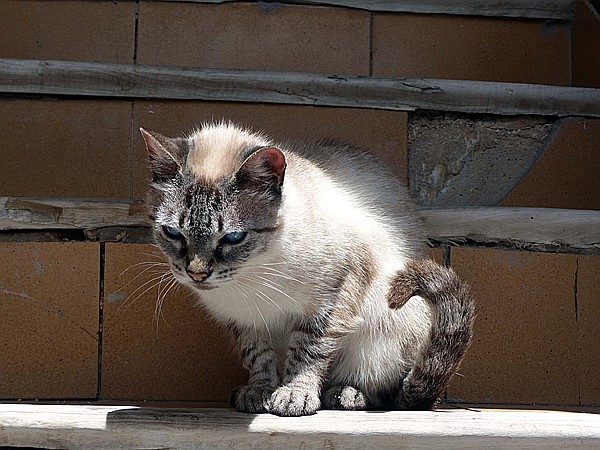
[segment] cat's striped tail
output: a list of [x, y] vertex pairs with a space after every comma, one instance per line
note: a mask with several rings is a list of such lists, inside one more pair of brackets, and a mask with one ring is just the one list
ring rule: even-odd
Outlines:
[[457, 370], [470, 344], [474, 319], [474, 304], [469, 287], [461, 281], [453, 270], [442, 266], [431, 260], [415, 260], [409, 262], [403, 270], [398, 272], [392, 281], [388, 299], [391, 308], [400, 308], [412, 297], [417, 295], [429, 301], [433, 307], [432, 327], [429, 341], [425, 343], [413, 367], [405, 378], [395, 403], [399, 409], [432, 409], [444, 393], [451, 378]]

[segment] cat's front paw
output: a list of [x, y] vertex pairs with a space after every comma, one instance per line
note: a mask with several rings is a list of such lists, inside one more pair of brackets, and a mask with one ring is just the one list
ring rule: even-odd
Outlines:
[[231, 393], [230, 400], [230, 405], [242, 412], [251, 413], [264, 413], [269, 412], [269, 405], [274, 389], [269, 387], [246, 385], [235, 390]]
[[276, 389], [271, 397], [270, 408], [270, 413], [281, 416], [301, 416], [314, 414], [320, 408], [321, 404], [318, 392], [288, 385], [284, 385]]

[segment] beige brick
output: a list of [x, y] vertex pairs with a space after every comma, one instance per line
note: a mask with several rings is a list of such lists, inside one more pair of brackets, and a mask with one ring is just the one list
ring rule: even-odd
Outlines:
[[578, 259], [579, 263], [577, 293], [578, 307], [579, 348], [581, 360], [581, 401], [582, 405], [600, 404], [600, 302], [600, 256], [580, 256]]
[[261, 70], [315, 72], [360, 75], [368, 75], [369, 69], [370, 22], [369, 13], [348, 9], [266, 4], [246, 4], [238, 2], [230, 4], [209, 4], [141, 2], [140, 6], [137, 62], [144, 64]]
[[125, 101], [85, 100], [22, 100], [0, 99], [0, 140], [2, 144], [2, 163], [0, 167], [0, 192], [5, 196], [84, 197], [128, 198], [130, 191], [131, 115], [131, 103]]
[[93, 61], [117, 63], [133, 63], [135, 13], [135, 3], [127, 1], [88, 2], [65, 0], [58, 1], [40, 0], [17, 1], [13, 0], [3, 0], [0, 5], [0, 58], [18, 58], [27, 59]]
[[576, 1], [576, 10], [575, 19], [572, 24], [571, 44], [572, 62], [573, 86], [596, 88], [600, 88], [600, 21], [597, 15], [592, 11], [593, 6], [588, 2], [583, 0]]
[[428, 256], [438, 263], [443, 265], [444, 263], [444, 249], [442, 248], [430, 248], [428, 254], [429, 252]]
[[565, 85], [570, 85], [570, 46], [569, 30], [566, 25], [548, 25], [540, 21], [458, 16], [402, 14], [375, 14], [373, 29], [373, 75], [392, 77], [415, 77], [513, 82]]
[[575, 405], [579, 403], [579, 379], [574, 291], [577, 255], [571, 255], [478, 249], [454, 248], [451, 254], [452, 266], [472, 287], [476, 303], [476, 323], [473, 343], [459, 371], [461, 375], [453, 378], [448, 391], [451, 398], [479, 403], [546, 404]]
[[85, 243], [0, 243], [0, 350], [0, 360], [2, 364], [2, 375], [0, 379], [0, 399], [83, 399], [96, 397], [98, 376], [99, 244]]
[[502, 200], [501, 206], [521, 206], [584, 209], [600, 209], [600, 158], [597, 153], [600, 146], [600, 120], [569, 118], [562, 121], [559, 129], [542, 156], [516, 187]]
[[[235, 103], [191, 102], [162, 102], [140, 101], [135, 103], [135, 117], [136, 131], [139, 125], [169, 136], [178, 136], [205, 121], [220, 120], [225, 118], [257, 130], [263, 130], [277, 141], [306, 140], [321, 138], [332, 138], [339, 139], [369, 150], [378, 155], [387, 166], [406, 183], [407, 175], [407, 153], [406, 146], [407, 114], [403, 112], [385, 111], [376, 110], [282, 105], [266, 105]], [[146, 167], [147, 157], [141, 137], [138, 132], [135, 137], [135, 197], [143, 197], [147, 189], [148, 172]]]
[[[105, 400], [153, 400], [219, 402], [227, 401], [231, 390], [235, 387], [245, 383], [247, 376], [226, 333], [207, 316], [190, 293], [182, 289], [170, 288], [170, 277], [164, 276], [164, 282], [159, 283], [167, 268], [162, 265], [151, 265], [163, 261], [156, 247], [145, 245], [107, 244], [105, 259], [105, 287], [102, 395]], [[159, 290], [169, 290], [161, 308], [156, 309]]]

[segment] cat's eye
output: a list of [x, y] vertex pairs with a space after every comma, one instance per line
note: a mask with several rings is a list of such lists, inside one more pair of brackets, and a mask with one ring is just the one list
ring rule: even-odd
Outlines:
[[238, 231], [234, 232], [228, 233], [223, 236], [221, 240], [223, 242], [231, 245], [235, 245], [240, 243], [246, 238], [247, 234], [247, 232], [243, 231]]
[[170, 238], [173, 239], [181, 239], [183, 236], [181, 232], [176, 228], [171, 226], [163, 226], [162, 228], [165, 235]]

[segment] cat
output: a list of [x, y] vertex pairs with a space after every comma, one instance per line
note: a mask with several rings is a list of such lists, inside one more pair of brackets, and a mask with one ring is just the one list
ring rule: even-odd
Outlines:
[[152, 179], [147, 200], [156, 243], [164, 253], [177, 280], [198, 294], [201, 304], [233, 334], [244, 367], [249, 371], [248, 384], [232, 392], [231, 404], [240, 411], [291, 416], [310, 415], [321, 409], [431, 409], [437, 404], [467, 350], [472, 334], [474, 307], [469, 289], [452, 270], [424, 258], [423, 228], [401, 183], [374, 156], [345, 144], [329, 141], [301, 144], [278, 145], [264, 135], [228, 122], [204, 124], [186, 137], [172, 138], [141, 129], [148, 153]]

